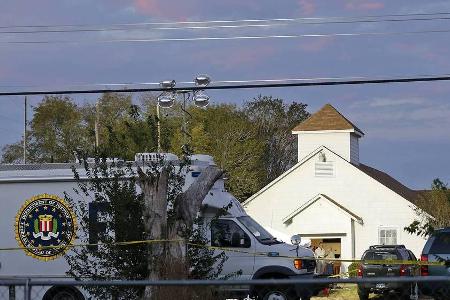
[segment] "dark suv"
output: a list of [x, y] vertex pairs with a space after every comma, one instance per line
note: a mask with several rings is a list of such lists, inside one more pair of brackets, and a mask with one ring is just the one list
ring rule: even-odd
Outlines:
[[[421, 257], [421, 261], [432, 262], [441, 262], [443, 265], [425, 265], [421, 266], [421, 276], [450, 276], [450, 227], [446, 228], [435, 231], [428, 240], [423, 249]], [[450, 283], [448, 282], [436, 282], [424, 283], [420, 285], [420, 289], [423, 294], [432, 296], [436, 299], [450, 299]]]
[[[368, 262], [363, 262], [358, 269], [358, 277], [363, 278], [385, 277], [404, 276], [418, 276], [420, 272], [417, 264], [398, 264], [390, 263], [390, 261], [400, 260], [405, 261], [417, 261], [417, 260], [413, 253], [403, 245], [375, 245], [366, 250], [361, 259]], [[398, 294], [405, 299], [410, 299], [412, 283], [385, 282], [380, 281], [379, 283], [358, 283], [358, 294], [360, 299], [363, 300], [368, 299], [370, 293], [383, 294], [394, 292]]]

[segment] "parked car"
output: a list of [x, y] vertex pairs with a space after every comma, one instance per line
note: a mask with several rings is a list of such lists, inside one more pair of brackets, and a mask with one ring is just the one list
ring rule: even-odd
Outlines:
[[[366, 250], [362, 256], [362, 260], [367, 262], [363, 262], [358, 269], [358, 277], [363, 278], [406, 276], [420, 276], [420, 267], [416, 264], [398, 264], [390, 263], [390, 261], [398, 260], [407, 261], [418, 261], [414, 254], [403, 245], [375, 245]], [[401, 298], [410, 299], [411, 291], [412, 293], [413, 284], [409, 283], [389, 282], [384, 282], [380, 281], [379, 283], [358, 283], [358, 294], [360, 299], [364, 300], [368, 299], [370, 293], [381, 294], [394, 293], [398, 294]]]
[[[425, 245], [421, 255], [421, 261], [430, 262], [443, 262], [445, 265], [427, 265], [421, 266], [421, 276], [450, 276], [450, 227], [447, 228], [438, 230], [432, 234]], [[433, 296], [436, 299], [450, 299], [450, 283], [448, 282], [437, 282], [420, 284], [420, 290], [422, 294]]]

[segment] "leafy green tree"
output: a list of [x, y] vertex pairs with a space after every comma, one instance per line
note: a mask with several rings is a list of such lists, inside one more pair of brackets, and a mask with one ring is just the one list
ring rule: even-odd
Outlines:
[[85, 137], [81, 111], [77, 105], [69, 97], [53, 96], [45, 96], [42, 102], [34, 108], [34, 115], [30, 125], [30, 141], [29, 145], [30, 159], [35, 162], [64, 162], [73, 161], [74, 157], [74, 151], [80, 148], [84, 148], [88, 145]]
[[15, 143], [6, 145], [2, 148], [2, 156], [0, 162], [0, 163], [7, 164], [14, 164], [23, 163], [23, 141], [20, 141]]
[[155, 114], [149, 114], [143, 110], [142, 106], [134, 104], [131, 94], [108, 93], [100, 97], [95, 105], [91, 104], [86, 104], [83, 110], [84, 114], [84, 119], [87, 125], [89, 138], [92, 144], [95, 144], [95, 126], [96, 118], [98, 118], [99, 144], [97, 151], [104, 156], [121, 158], [133, 161], [135, 153], [144, 152], [157, 152], [157, 120]]
[[436, 229], [450, 226], [450, 190], [447, 185], [442, 182], [439, 178], [433, 179], [433, 182], [430, 191], [425, 191], [421, 193], [417, 200], [417, 207], [415, 210], [417, 219], [411, 223], [408, 227], [404, 227], [406, 231], [412, 234], [416, 234], [422, 236], [427, 236], [433, 232]]
[[245, 104], [244, 111], [250, 122], [256, 126], [258, 135], [264, 146], [263, 154], [260, 157], [260, 162], [266, 172], [265, 178], [263, 180], [264, 186], [282, 174], [296, 163], [297, 155], [297, 142], [291, 132], [294, 127], [306, 119], [310, 114], [306, 110], [307, 105], [302, 103], [294, 102], [288, 105], [281, 99], [261, 95]]
[[[264, 175], [264, 171], [260, 163], [263, 148], [258, 136], [256, 129], [243, 112], [233, 105], [223, 105], [211, 105], [204, 109], [197, 108], [193, 106], [189, 107], [188, 111], [190, 115], [188, 127], [189, 140], [194, 153], [205, 153], [213, 156], [218, 166], [226, 171], [228, 176], [227, 187], [238, 199], [244, 200], [261, 188], [263, 183], [261, 179]], [[174, 135], [171, 145], [171, 149], [174, 153], [181, 154], [181, 148], [185, 139], [181, 131], [177, 131]]]
[[[114, 245], [115, 242], [139, 241], [145, 239], [145, 233], [142, 215], [143, 207], [143, 194], [137, 189], [136, 174], [130, 165], [119, 165], [113, 164], [109, 165], [103, 160], [97, 158], [95, 164], [89, 166], [85, 161], [83, 174], [79, 174], [76, 169], [73, 169], [78, 186], [75, 190], [75, 196], [66, 194], [65, 198], [76, 213], [79, 224], [79, 238], [81, 243], [91, 244], [102, 242], [103, 246], [93, 247], [80, 247], [74, 248], [65, 256], [70, 268], [67, 274], [79, 279], [85, 277], [95, 280], [108, 280], [118, 279], [141, 280], [147, 278], [148, 271], [146, 262], [147, 248], [145, 244], [122, 245]], [[123, 288], [115, 287], [106, 289], [101, 287], [86, 287], [98, 299], [139, 299], [143, 292], [143, 288]], [[102, 215], [101, 221], [96, 219], [92, 220], [89, 213], [90, 205], [91, 211], [97, 211], [97, 215]], [[87, 175], [88, 181], [81, 178]]]

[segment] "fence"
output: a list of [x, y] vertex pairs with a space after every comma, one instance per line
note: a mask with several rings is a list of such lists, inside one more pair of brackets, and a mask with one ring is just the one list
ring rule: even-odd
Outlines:
[[[292, 279], [224, 280], [189, 280], [127, 281], [123, 280], [109, 281], [75, 280], [48, 280], [33, 278], [0, 279], [0, 299], [20, 300], [42, 299], [42, 295], [50, 287], [76, 288], [84, 290], [94, 287], [107, 289], [118, 288], [142, 288], [147, 286], [170, 287], [220, 287], [221, 291], [231, 290], [236, 287], [250, 287], [249, 290], [257, 291], [262, 289], [275, 291], [274, 295], [279, 296], [270, 299], [296, 299], [300, 297], [290, 297], [285, 287], [294, 287], [309, 291], [302, 299], [309, 299], [317, 289], [324, 290], [318, 297], [327, 297], [331, 299], [352, 299], [348, 297], [358, 298], [357, 287], [367, 287], [371, 286], [375, 289], [381, 285], [385, 287], [411, 287], [400, 294], [389, 294], [390, 299], [431, 299], [422, 297], [422, 288], [428, 289], [426, 293], [431, 296], [442, 297], [436, 299], [448, 299], [450, 292], [450, 276], [430, 276], [428, 277], [388, 277], [366, 278], [326, 278]], [[352, 294], [348, 293], [339, 298], [334, 298], [329, 289], [350, 286]], [[66, 297], [54, 298], [50, 297], [47, 299], [85, 299], [74, 297]], [[250, 292], [240, 298], [252, 299]], [[218, 297], [214, 299], [226, 299], [226, 296]], [[190, 298], [177, 298], [181, 300]]]

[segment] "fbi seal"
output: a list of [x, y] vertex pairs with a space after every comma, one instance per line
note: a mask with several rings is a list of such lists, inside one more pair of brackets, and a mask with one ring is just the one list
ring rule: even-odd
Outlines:
[[45, 261], [52, 260], [66, 253], [68, 246], [72, 244], [75, 238], [76, 232], [76, 219], [75, 215], [67, 203], [56, 195], [42, 194], [27, 200], [16, 215], [15, 223], [16, 239], [20, 247], [23, 247], [26, 254], [35, 258]]

